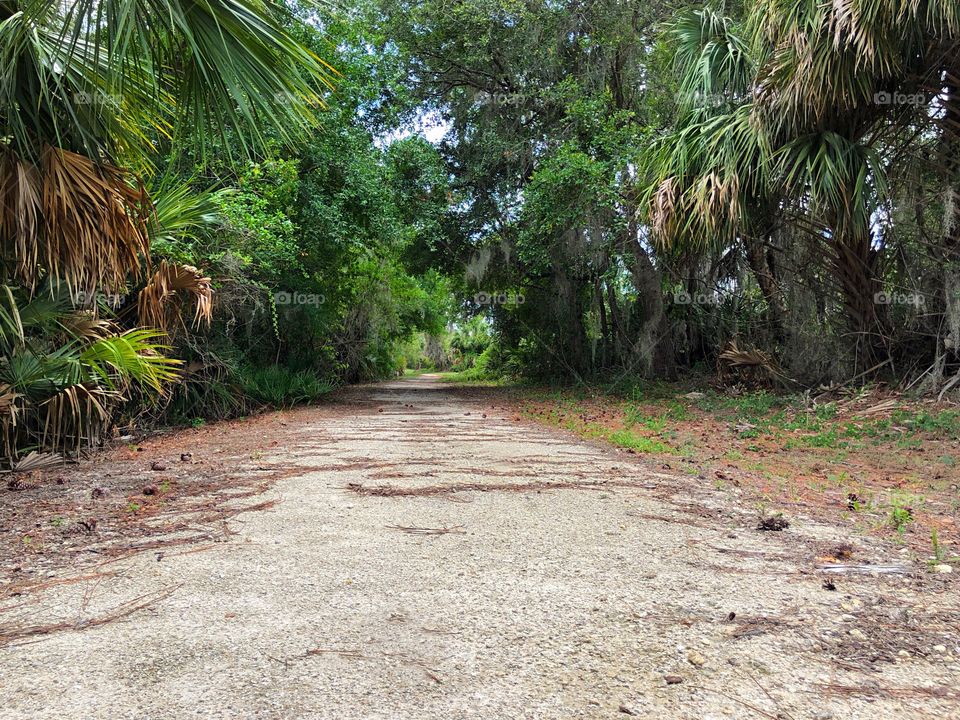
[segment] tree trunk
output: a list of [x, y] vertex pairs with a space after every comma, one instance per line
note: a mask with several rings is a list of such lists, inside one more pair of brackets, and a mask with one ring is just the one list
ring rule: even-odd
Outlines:
[[598, 306], [600, 318], [600, 345], [601, 355], [600, 366], [605, 369], [609, 361], [609, 349], [611, 345], [611, 339], [604, 297], [600, 277], [594, 276], [594, 285], [595, 301]]
[[588, 366], [587, 338], [583, 320], [583, 309], [578, 292], [584, 285], [583, 278], [574, 276], [570, 272], [571, 263], [565, 254], [560, 243], [551, 248], [551, 261], [555, 292], [558, 301], [553, 310], [556, 326], [556, 337], [559, 341], [554, 348], [544, 343], [543, 350], [562, 366], [563, 371], [580, 380], [584, 371]]
[[946, 68], [947, 88], [946, 96], [943, 141], [944, 165], [946, 173], [944, 193], [944, 222], [943, 241], [944, 259], [943, 285], [945, 304], [945, 317], [946, 335], [944, 344], [947, 355], [960, 358], [960, 62], [954, 62], [953, 67]]
[[747, 262], [756, 281], [767, 306], [767, 317], [775, 339], [779, 343], [785, 342], [787, 337], [785, 318], [786, 314], [786, 303], [779, 281], [775, 276], [767, 255], [763, 236], [758, 237], [751, 235], [743, 238]]
[[832, 245], [834, 253], [833, 263], [841, 291], [850, 330], [855, 335], [855, 349], [858, 369], [866, 369], [889, 357], [888, 346], [889, 335], [887, 321], [886, 305], [877, 301], [877, 296], [883, 289], [881, 280], [877, 277], [876, 268], [878, 256], [871, 246], [871, 237], [868, 233], [834, 236]]
[[623, 314], [616, 296], [616, 289], [612, 282], [606, 281], [605, 286], [608, 304], [610, 312], [611, 346], [611, 357], [613, 362], [620, 363], [624, 361], [623, 356], [624, 339], [625, 331]]
[[676, 369], [670, 324], [664, 309], [661, 276], [639, 240], [638, 226], [632, 220], [628, 225], [625, 241], [633, 284], [638, 294], [637, 309], [639, 317], [638, 327], [631, 343], [632, 351], [628, 366], [642, 375], [671, 378], [675, 376]]

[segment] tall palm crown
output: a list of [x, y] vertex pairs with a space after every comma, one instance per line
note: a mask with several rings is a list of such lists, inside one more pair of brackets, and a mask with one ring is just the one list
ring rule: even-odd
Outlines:
[[[739, 25], [708, 10], [691, 13], [671, 28], [680, 80], [681, 101], [675, 129], [647, 151], [644, 164], [648, 173], [647, 207], [655, 237], [663, 244], [697, 248], [738, 237], [748, 247], [771, 212], [803, 215], [815, 241], [827, 243], [845, 307], [856, 335], [877, 337], [884, 332], [872, 294], [879, 290], [872, 236], [875, 212], [885, 199], [890, 168], [905, 163], [901, 149], [892, 146], [894, 138], [921, 133], [941, 139], [946, 212], [956, 214], [945, 223], [944, 248], [953, 247], [960, 263], [960, 203], [954, 202], [960, 183], [960, 5], [952, 0], [756, 0], [748, 4], [745, 22]], [[900, 106], [880, 102], [886, 93], [922, 94], [926, 102]], [[956, 317], [960, 319], [960, 297], [956, 298]]]

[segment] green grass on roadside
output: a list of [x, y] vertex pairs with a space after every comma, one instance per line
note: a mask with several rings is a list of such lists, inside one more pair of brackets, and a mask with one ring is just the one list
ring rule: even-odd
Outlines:
[[669, 446], [661, 441], [644, 436], [635, 434], [627, 430], [623, 430], [610, 433], [606, 436], [609, 441], [616, 446], [634, 450], [640, 453], [667, 454], [674, 454], [675, 451]]

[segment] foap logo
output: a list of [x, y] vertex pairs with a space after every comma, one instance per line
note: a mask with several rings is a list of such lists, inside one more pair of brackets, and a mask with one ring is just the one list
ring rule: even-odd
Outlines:
[[287, 106], [301, 105], [309, 107], [319, 107], [321, 104], [320, 96], [310, 95], [305, 96], [290, 92], [281, 91], [274, 94], [274, 103], [278, 105]]
[[82, 91], [74, 94], [73, 98], [75, 105], [86, 105], [109, 106], [115, 108], [119, 108], [122, 100], [121, 96], [117, 94], [111, 94], [100, 91], [93, 93]]
[[927, 97], [922, 93], [909, 94], [900, 92], [892, 92], [882, 91], [874, 94], [874, 103], [881, 106], [904, 105], [917, 107], [922, 106], [927, 104]]
[[720, 303], [720, 299], [712, 295], [701, 293], [675, 292], [673, 295], [673, 303], [677, 305], [716, 305]]
[[515, 106], [519, 105], [523, 95], [517, 93], [503, 93], [505, 92], [492, 93], [485, 91], [479, 91], [476, 95], [478, 102], [483, 105], [506, 106]]
[[491, 293], [482, 291], [475, 294], [473, 298], [476, 303], [482, 305], [522, 305], [525, 301], [525, 296], [519, 293], [514, 294], [506, 293]]
[[325, 301], [325, 297], [319, 294], [315, 294], [281, 291], [273, 295], [274, 303], [279, 306], [291, 306], [298, 305], [317, 306], [322, 305]]
[[909, 305], [919, 307], [925, 305], [925, 297], [920, 293], [880, 292], [874, 293], [874, 303], [881, 305]]
[[129, 296], [124, 294], [119, 294], [96, 292], [78, 291], [72, 294], [71, 299], [75, 307], [92, 307], [96, 305], [105, 305], [112, 308], [116, 308], [125, 304], [128, 300]]

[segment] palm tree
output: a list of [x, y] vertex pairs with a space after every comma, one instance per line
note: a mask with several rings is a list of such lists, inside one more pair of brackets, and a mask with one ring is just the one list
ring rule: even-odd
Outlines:
[[669, 29], [679, 80], [677, 129], [647, 147], [642, 163], [648, 178], [644, 204], [648, 208], [653, 234], [662, 249], [678, 248], [695, 252], [741, 244], [747, 261], [766, 302], [769, 321], [778, 340], [785, 337], [785, 299], [768, 257], [768, 248], [777, 215], [778, 195], [770, 178], [775, 160], [765, 126], [754, 121], [752, 92], [758, 59], [734, 22], [707, 8], [682, 15]]
[[[890, 144], [890, 137], [919, 134], [925, 127], [941, 134], [944, 161], [940, 168], [946, 186], [944, 236], [946, 317], [960, 339], [960, 295], [951, 298], [950, 285], [960, 289], [960, 211], [954, 201], [960, 184], [960, 146], [957, 120], [960, 115], [960, 5], [953, 0], [848, 0], [832, 3], [796, 2], [792, 0], [756, 0], [750, 16], [755, 45], [764, 46], [767, 59], [757, 76], [758, 110], [782, 147], [783, 172], [795, 191], [804, 194], [832, 249], [833, 261], [854, 331], [866, 339], [867, 359], [876, 360], [878, 343], [885, 335], [885, 322], [872, 297], [880, 287], [876, 264], [878, 256], [871, 237], [871, 212], [883, 201], [890, 162], [885, 163], [879, 151]], [[894, 95], [926, 98], [925, 102], [902, 105], [881, 102]]]
[[189, 139], [206, 148], [214, 136], [234, 138], [249, 152], [262, 145], [268, 130], [282, 139], [295, 138], [313, 124], [316, 108], [322, 105], [318, 89], [330, 85], [334, 71], [282, 28], [289, 11], [281, 0], [74, 0], [68, 3], [45, 0], [0, 0], [0, 275], [33, 289], [46, 279], [62, 280], [79, 291], [120, 290], [129, 277], [143, 272], [148, 257], [152, 206], [140, 179], [153, 170], [159, 145], [177, 148]]
[[[671, 28], [681, 80], [681, 109], [676, 130], [650, 148], [647, 165], [651, 181], [648, 196], [652, 227], [662, 241], [692, 247], [743, 240], [749, 262], [771, 309], [777, 308], [777, 289], [758, 252], [778, 214], [807, 231], [812, 241], [825, 245], [861, 359], [872, 363], [883, 353], [886, 323], [873, 295], [882, 288], [873, 233], [874, 213], [885, 201], [889, 166], [881, 152], [893, 135], [936, 124], [944, 141], [947, 222], [943, 244], [947, 255], [955, 248], [957, 263], [947, 262], [947, 285], [960, 289], [960, 256], [960, 203], [955, 203], [960, 167], [957, 78], [960, 74], [960, 6], [952, 0], [906, 3], [895, 0], [847, 0], [835, 3], [756, 0], [749, 6], [745, 40], [732, 22], [705, 10], [689, 14]], [[915, 93], [926, 88], [930, 102], [906, 108], [879, 104], [880, 93]], [[947, 295], [947, 308], [960, 343], [960, 297]]]
[[[213, 219], [210, 196], [153, 178], [153, 192], [146, 190], [159, 158], [187, 146], [205, 151], [216, 138], [223, 147], [239, 144], [250, 154], [264, 147], [268, 138], [292, 141], [313, 126], [322, 88], [330, 85], [335, 72], [284, 30], [292, 19], [283, 0], [0, 0], [0, 428], [3, 455], [12, 466], [27, 452], [67, 452], [100, 438], [116, 408], [134, 392], [156, 395], [177, 375], [179, 362], [163, 355], [189, 303], [195, 323], [209, 321], [212, 310], [212, 283], [196, 268], [164, 263], [150, 269], [150, 242], [189, 233]], [[133, 297], [110, 322], [102, 317], [114, 314], [98, 300], [102, 293]]]

